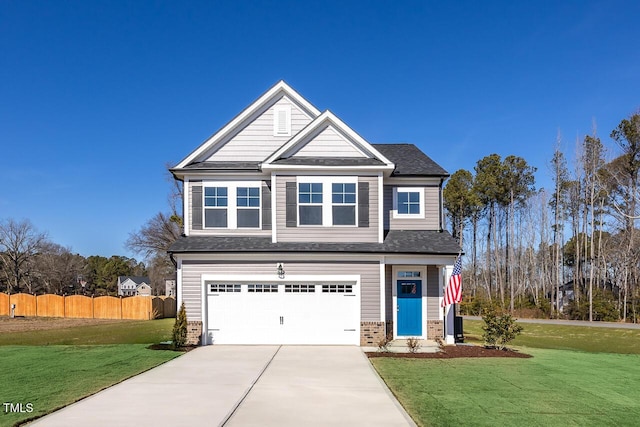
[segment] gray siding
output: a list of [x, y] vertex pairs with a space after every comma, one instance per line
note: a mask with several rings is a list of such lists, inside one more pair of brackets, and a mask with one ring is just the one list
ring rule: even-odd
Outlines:
[[440, 271], [438, 267], [429, 265], [427, 268], [427, 320], [438, 320], [440, 308], [439, 303]]
[[272, 261], [251, 263], [223, 261], [182, 261], [182, 291], [188, 320], [201, 320], [202, 310], [201, 302], [203, 274], [228, 274], [232, 275], [249, 274], [274, 274], [276, 262], [283, 262], [287, 275], [311, 275], [315, 274], [350, 275], [360, 275], [361, 321], [380, 321], [379, 262], [349, 262], [331, 261], [318, 263], [289, 261], [281, 258]]
[[385, 230], [439, 230], [440, 224], [440, 212], [439, 187], [424, 187], [424, 205], [425, 219], [403, 219], [393, 218], [393, 188], [396, 186], [384, 185], [384, 226]]
[[354, 148], [353, 144], [347, 140], [347, 138], [335, 130], [333, 126], [327, 126], [314, 136], [313, 135], [311, 140], [294, 154], [293, 157], [299, 156], [306, 157], [332, 157], [362, 158], [367, 157]]
[[[302, 129], [311, 122], [311, 118], [293, 103], [286, 95], [267, 109], [257, 113], [256, 117], [245, 127], [208, 158], [209, 161], [237, 161], [241, 159], [245, 161], [260, 161], [264, 160]], [[291, 106], [291, 136], [274, 136], [273, 130], [274, 106], [280, 106], [287, 105]]]
[[275, 216], [275, 224], [277, 228], [277, 238], [279, 242], [378, 242], [378, 190], [377, 177], [358, 177], [359, 182], [369, 182], [369, 227], [358, 227], [357, 224], [353, 227], [324, 227], [318, 226], [286, 227], [286, 182], [296, 182], [296, 176], [278, 176], [276, 190], [276, 204], [278, 207]]

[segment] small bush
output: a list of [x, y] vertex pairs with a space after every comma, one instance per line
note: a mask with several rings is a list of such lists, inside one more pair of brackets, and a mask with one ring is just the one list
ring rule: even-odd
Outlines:
[[492, 347], [500, 349], [505, 349], [507, 344], [516, 338], [522, 331], [523, 327], [515, 323], [515, 319], [510, 314], [506, 313], [500, 315], [499, 316], [495, 310], [486, 310], [483, 316], [483, 320], [485, 324], [482, 328], [484, 332], [483, 337], [486, 346]]
[[183, 302], [181, 305], [174, 324], [172, 334], [172, 345], [174, 349], [177, 349], [185, 346], [186, 342], [187, 334], [187, 325], [186, 310]]
[[414, 337], [409, 337], [411, 338], [407, 338], [407, 346], [410, 353], [417, 353], [417, 352], [421, 347], [421, 345], [418, 339]]
[[378, 351], [381, 352], [385, 352], [385, 353], [390, 351], [388, 347], [392, 340], [392, 335], [388, 333], [385, 337], [380, 339], [377, 344], [378, 346]]

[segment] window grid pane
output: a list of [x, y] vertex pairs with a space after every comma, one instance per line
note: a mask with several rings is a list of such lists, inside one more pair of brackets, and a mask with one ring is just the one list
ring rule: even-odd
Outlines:
[[322, 183], [299, 183], [299, 203], [312, 204], [321, 204], [323, 199], [322, 198]]
[[354, 183], [333, 183], [332, 186], [332, 202], [335, 204], [356, 204], [356, 188]]
[[204, 205], [207, 207], [227, 207], [228, 202], [227, 197], [227, 187], [205, 187], [204, 200]]
[[398, 210], [398, 214], [420, 214], [420, 192], [397, 192]]
[[260, 205], [259, 189], [257, 188], [238, 187], [237, 192], [237, 207], [259, 207]]

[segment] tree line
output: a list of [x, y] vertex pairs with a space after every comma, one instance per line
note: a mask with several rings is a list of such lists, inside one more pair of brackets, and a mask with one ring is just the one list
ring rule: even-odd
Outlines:
[[461, 169], [452, 174], [443, 191], [444, 205], [452, 235], [458, 239], [466, 254], [463, 272], [465, 286], [462, 310], [476, 314], [488, 305], [497, 305], [510, 312], [527, 310], [533, 315], [590, 320], [639, 321], [640, 288], [637, 283], [640, 276], [640, 234], [637, 227], [640, 166], [640, 112], [622, 120], [609, 134], [614, 147], [607, 151], [594, 126], [593, 133], [576, 142], [576, 155], [571, 165], [562, 149], [560, 134], [549, 165], [553, 185], [551, 189], [536, 189], [534, 176], [536, 169], [520, 157], [491, 154], [477, 161], [473, 171]]
[[[116, 255], [110, 257], [96, 256], [83, 257], [67, 248], [51, 241], [44, 232], [40, 232], [29, 220], [15, 220], [10, 218], [0, 221], [0, 292], [13, 293], [26, 292], [32, 294], [48, 293], [62, 295], [80, 294], [85, 295], [117, 295], [117, 276], [147, 276], [154, 271], [146, 267], [144, 263], [132, 258]], [[164, 294], [164, 277], [155, 277], [154, 294], [160, 293]]]

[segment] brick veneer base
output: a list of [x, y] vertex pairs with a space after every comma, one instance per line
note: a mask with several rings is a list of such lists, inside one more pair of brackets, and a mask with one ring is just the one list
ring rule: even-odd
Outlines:
[[443, 338], [444, 332], [443, 321], [439, 320], [427, 320], [427, 339], [433, 340], [437, 337]]
[[187, 321], [187, 332], [186, 345], [199, 345], [200, 343], [202, 331], [202, 321]]
[[360, 336], [360, 345], [369, 347], [370, 346], [377, 346], [379, 341], [385, 336], [385, 322], [361, 322]]

